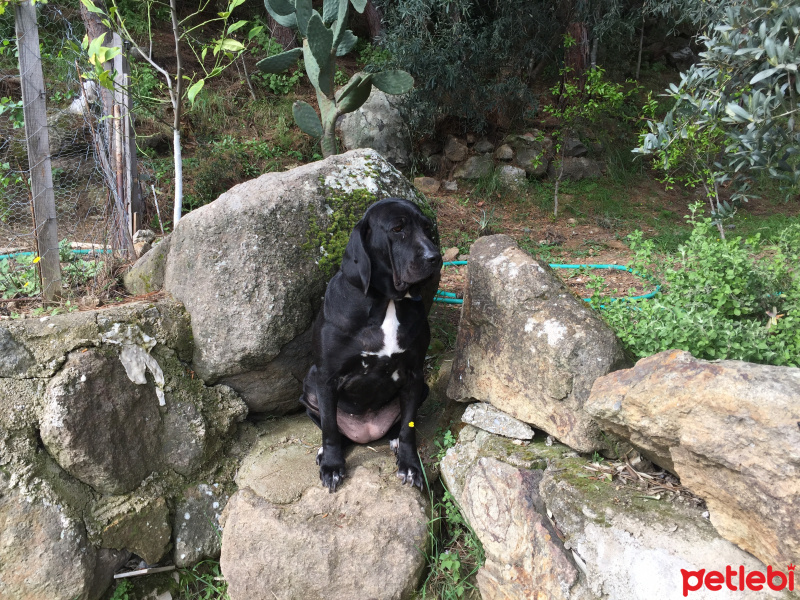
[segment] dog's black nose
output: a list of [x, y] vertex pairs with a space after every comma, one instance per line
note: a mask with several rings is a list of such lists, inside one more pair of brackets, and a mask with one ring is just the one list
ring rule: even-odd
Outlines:
[[441, 254], [437, 251], [433, 251], [427, 250], [423, 255], [423, 260], [430, 264], [434, 264], [441, 260]]

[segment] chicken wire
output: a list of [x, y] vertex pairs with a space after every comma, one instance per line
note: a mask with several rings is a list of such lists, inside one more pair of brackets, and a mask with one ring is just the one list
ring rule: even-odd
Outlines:
[[[47, 4], [37, 3], [41, 61], [46, 88], [47, 119], [54, 197], [64, 286], [71, 287], [81, 284], [91, 286], [94, 275], [111, 251], [124, 247], [119, 238], [127, 223], [116, 194], [115, 175], [108, 166], [113, 164], [109, 155], [111, 120], [103, 117], [96, 84], [86, 81], [81, 84], [80, 73], [92, 72], [85, 53], [80, 47], [84, 35], [77, 3], [73, 6], [51, 2]], [[14, 22], [14, 11], [7, 11], [0, 18], [0, 164], [0, 298], [35, 295], [37, 280], [32, 275], [36, 244], [25, 128], [22, 113], [21, 78]]]

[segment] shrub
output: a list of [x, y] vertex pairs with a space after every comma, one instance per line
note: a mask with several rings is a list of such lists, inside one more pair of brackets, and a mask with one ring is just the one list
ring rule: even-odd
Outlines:
[[389, 53], [389, 65], [406, 70], [415, 78], [416, 87], [408, 96], [408, 110], [411, 128], [420, 132], [430, 132], [443, 117], [456, 117], [467, 128], [479, 131], [486, 129], [492, 115], [502, 115], [513, 122], [536, 105], [528, 85], [528, 75], [549, 49], [553, 32], [560, 30], [553, 6], [549, 3], [518, 0], [496, 3], [483, 3], [476, 0], [409, 0], [404, 2], [381, 2], [386, 28], [382, 45]]
[[643, 241], [641, 231], [630, 235], [631, 246], [636, 252], [633, 268], [650, 272], [661, 279], [664, 291], [651, 300], [609, 303], [607, 299], [594, 298], [595, 304], [602, 303], [606, 306], [601, 314], [633, 354], [642, 357], [670, 349], [683, 349], [702, 359], [734, 359], [776, 365], [800, 366], [800, 262], [800, 225], [794, 224], [782, 231], [776, 246], [763, 244], [758, 235], [746, 240], [739, 238], [724, 240], [715, 235], [713, 220], [702, 215], [699, 205], [694, 205], [687, 219], [694, 226], [689, 239], [676, 253], [665, 258], [655, 256], [653, 241]]

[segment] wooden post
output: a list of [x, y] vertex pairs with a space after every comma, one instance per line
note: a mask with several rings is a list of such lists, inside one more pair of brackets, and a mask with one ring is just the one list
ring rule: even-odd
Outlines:
[[46, 110], [46, 93], [42, 72], [36, 9], [29, 0], [24, 0], [15, 5], [16, 31], [18, 40], [20, 75], [25, 126], [35, 221], [35, 230], [40, 260], [38, 264], [41, 278], [43, 298], [49, 303], [61, 297], [61, 275], [59, 257], [59, 245], [51, 163], [49, 152], [49, 137]]
[[[130, 67], [122, 40], [116, 32], [112, 38], [112, 45], [123, 50], [114, 59], [114, 69], [116, 73], [114, 99], [115, 105], [119, 107], [119, 119], [123, 178], [121, 196], [125, 203], [131, 235], [135, 233], [143, 215], [143, 203], [140, 196], [136, 151], [135, 134], [132, 121], [132, 101], [129, 93], [130, 79]], [[136, 214], [140, 215], [138, 219], [133, 218]]]

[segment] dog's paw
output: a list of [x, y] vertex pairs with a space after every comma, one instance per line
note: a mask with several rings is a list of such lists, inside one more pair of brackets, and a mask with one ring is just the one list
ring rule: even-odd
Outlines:
[[397, 456], [399, 448], [399, 438], [389, 439], [389, 447], [392, 452]]
[[345, 478], [345, 466], [344, 461], [337, 461], [327, 460], [322, 447], [318, 451], [316, 461], [320, 468], [320, 478], [324, 487], [328, 488], [330, 493], [335, 492]]
[[421, 465], [412, 465], [400, 463], [398, 469], [397, 476], [401, 479], [403, 484], [407, 483], [420, 489], [423, 490], [424, 478]]

